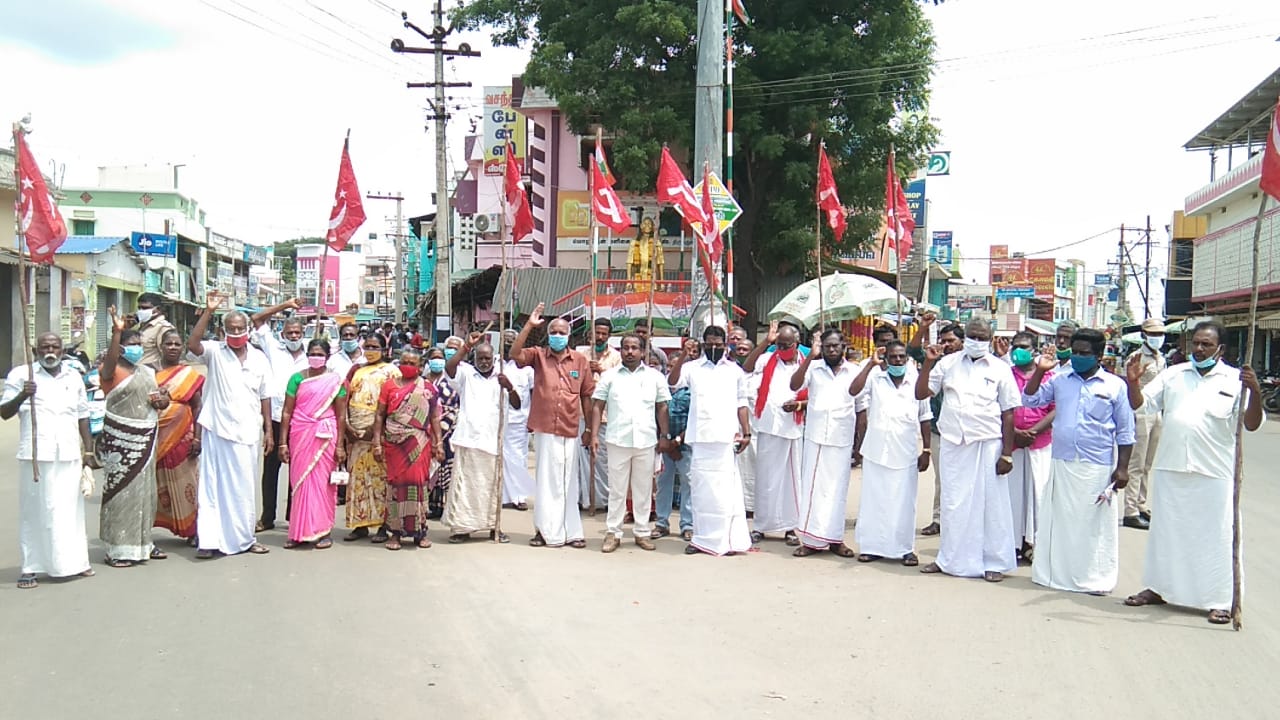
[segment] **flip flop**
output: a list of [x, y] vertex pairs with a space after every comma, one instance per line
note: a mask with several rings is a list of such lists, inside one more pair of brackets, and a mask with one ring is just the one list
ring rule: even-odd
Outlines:
[[432, 547], [432, 542], [428, 537], [424, 536], [416, 541], [416, 546], [421, 549], [426, 549]]
[[215, 557], [215, 551], [211, 549], [198, 549], [195, 557], [198, 559], [211, 559]]
[[325, 537], [320, 540], [315, 544], [314, 549], [321, 550], [330, 548], [333, 544], [331, 537]]
[[794, 531], [789, 531], [784, 537], [784, 541], [787, 546], [795, 547], [801, 545], [801, 541], [800, 540]]
[[1003, 573], [991, 571], [984, 572], [983, 579], [988, 582], [993, 583], [1001, 582], [1005, 577]]
[[817, 554], [822, 551], [821, 550], [802, 545], [793, 552], [793, 556], [798, 557], [805, 557]]
[[20, 589], [33, 589], [39, 586], [38, 585], [37, 576], [33, 573], [21, 574], [16, 586]]
[[1140, 607], [1150, 605], [1161, 605], [1166, 604], [1162, 597], [1150, 590], [1146, 589], [1139, 593], [1128, 597], [1124, 601], [1124, 605], [1132, 607]]
[[834, 554], [843, 558], [853, 558], [856, 554], [852, 549], [842, 543], [838, 544], [832, 545], [827, 548]]
[[96, 575], [96, 572], [91, 568], [78, 574], [78, 576], [83, 577], [92, 577]]
[[269, 549], [265, 546], [255, 542], [248, 548], [247, 552], [251, 554], [263, 555], [269, 553]]
[[516, 503], [515, 508], [516, 510], [521, 512], [528, 511], [529, 505], [525, 502], [519, 502], [521, 503]]
[[529, 541], [528, 545], [535, 547], [545, 547], [546, 543], [540, 534], [535, 534]]
[[914, 552], [904, 555], [901, 561], [903, 566], [911, 567], [918, 566], [919, 562], [918, 556]]
[[163, 560], [168, 558], [168, 554], [158, 548], [153, 546], [153, 548], [149, 555], [149, 559], [154, 560]]
[[936, 562], [932, 562], [921, 568], [920, 571], [923, 574], [935, 574], [942, 573], [941, 567]]
[[389, 538], [384, 545], [385, 549], [392, 551], [397, 551], [401, 549], [401, 544], [398, 538]]
[[869, 554], [859, 554], [857, 557], [857, 561], [861, 563], [867, 563], [882, 559], [882, 556], [873, 555]]
[[134, 561], [120, 560], [116, 560], [106, 556], [105, 562], [109, 567], [116, 568], [128, 568], [134, 565]]
[[287, 540], [283, 545], [283, 549], [293, 549], [298, 547], [303, 543], [296, 542], [291, 540]]
[[1232, 619], [1230, 612], [1218, 609], [1220, 610], [1211, 610], [1207, 617], [1208, 622], [1212, 624], [1223, 625], [1231, 623]]
[[582, 539], [578, 539], [569, 542], [568, 545], [576, 549], [581, 549], [586, 547], [586, 542]]

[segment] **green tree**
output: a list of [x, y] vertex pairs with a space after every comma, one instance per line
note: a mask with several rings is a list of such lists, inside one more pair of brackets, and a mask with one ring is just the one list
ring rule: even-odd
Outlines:
[[[890, 143], [896, 144], [900, 176], [908, 175], [938, 134], [925, 116], [934, 50], [932, 31], [918, 0], [771, 0], [749, 4], [753, 24], [735, 28], [735, 191], [745, 211], [735, 226], [737, 301], [756, 319], [769, 309], [753, 307], [759, 277], [765, 272], [813, 271], [817, 143], [825, 140], [843, 203], [852, 210], [846, 235], [838, 244], [824, 227], [824, 252], [847, 251], [870, 242], [881, 222], [886, 162]], [[697, 41], [696, 3], [688, 0], [475, 0], [458, 11], [458, 20], [472, 27], [491, 27], [495, 44], [532, 46], [524, 84], [545, 88], [554, 96], [574, 132], [588, 135], [598, 123], [613, 139], [613, 163], [627, 189], [652, 192], [662, 143], [685, 149], [693, 146]]]
[[321, 237], [303, 237], [281, 242], [274, 243], [274, 255], [276, 268], [280, 272], [282, 286], [296, 289], [296, 249], [298, 245], [311, 244], [324, 244], [325, 239]]

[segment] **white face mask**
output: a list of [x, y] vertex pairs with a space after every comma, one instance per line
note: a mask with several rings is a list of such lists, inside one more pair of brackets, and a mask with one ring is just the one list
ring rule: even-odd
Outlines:
[[987, 355], [990, 349], [990, 342], [968, 338], [964, 339], [964, 351], [971, 359], [978, 359]]
[[1152, 351], [1159, 351], [1162, 347], [1165, 341], [1165, 335], [1151, 335], [1144, 338], [1145, 343]]
[[150, 321], [153, 317], [154, 313], [154, 309], [138, 309], [136, 312], [137, 319], [140, 324], [144, 324]]
[[303, 346], [303, 342], [300, 338], [299, 340], [285, 340], [284, 345], [287, 350], [292, 353], [295, 353], [301, 350]]

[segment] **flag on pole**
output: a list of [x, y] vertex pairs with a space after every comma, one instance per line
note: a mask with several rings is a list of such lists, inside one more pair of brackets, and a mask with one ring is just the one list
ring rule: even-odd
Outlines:
[[331, 249], [337, 252], [343, 251], [351, 238], [366, 219], [361, 196], [356, 180], [349, 155], [349, 140], [345, 140], [341, 157], [334, 204], [330, 216], [326, 242]]
[[592, 210], [596, 221], [610, 228], [616, 233], [621, 233], [631, 227], [631, 221], [621, 201], [611, 186], [606, 183], [599, 166], [593, 162], [592, 167]]
[[604, 184], [610, 187], [616, 185], [616, 180], [610, 171], [601, 141], [598, 137], [597, 139], [594, 152], [594, 161], [600, 172]]
[[516, 243], [533, 232], [534, 224], [527, 196], [523, 186], [521, 170], [517, 161], [514, 144], [509, 143], [506, 154], [504, 191], [506, 202], [507, 221], [511, 230], [512, 244]]
[[895, 173], [895, 154], [890, 151], [887, 170], [886, 193], [886, 218], [887, 238], [892, 242], [900, 262], [905, 261], [912, 248], [915, 224], [908, 205], [904, 190]]
[[718, 221], [715, 213], [710, 191], [710, 173], [709, 164], [704, 166], [704, 176], [702, 187], [701, 211], [704, 218], [699, 231], [705, 250], [713, 262], [719, 262], [723, 252], [723, 244]]
[[744, 25], [750, 24], [750, 19], [747, 13], [743, 0], [731, 0], [733, 12]]
[[1270, 131], [1264, 152], [1264, 157], [1262, 166], [1260, 186], [1263, 191], [1280, 201], [1280, 102], [1278, 102], [1272, 118]]
[[668, 149], [664, 146], [662, 153], [659, 174], [657, 180], [657, 193], [659, 202], [673, 205], [691, 227], [701, 224], [703, 216], [702, 209], [690, 183], [685, 177], [671, 156]]
[[17, 208], [20, 231], [23, 235], [32, 262], [38, 264], [52, 264], [55, 252], [67, 238], [67, 228], [25, 139], [25, 133], [20, 130], [15, 133], [16, 146], [18, 154], [16, 169], [18, 184], [18, 195]]
[[825, 149], [825, 144], [821, 144], [819, 150], [819, 159], [817, 193], [817, 206], [826, 214], [827, 223], [834, 233], [837, 240], [841, 239], [847, 227], [845, 210], [840, 202], [831, 167]]

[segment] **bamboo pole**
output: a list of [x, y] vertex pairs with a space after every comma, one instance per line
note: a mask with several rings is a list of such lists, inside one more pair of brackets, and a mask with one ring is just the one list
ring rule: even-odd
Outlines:
[[[822, 246], [822, 211], [820, 206], [816, 206], [815, 243], [815, 260], [817, 276], [817, 285], [819, 297], [819, 311], [817, 331], [820, 336], [824, 329], [825, 317], [825, 295], [823, 291]], [[817, 168], [815, 175], [815, 188], [819, 187], [821, 183], [820, 157], [826, 141], [819, 141], [819, 160], [816, 164]], [[816, 348], [811, 348], [811, 352], [816, 351]]]
[[[503, 500], [504, 474], [503, 454], [507, 416], [508, 394], [499, 387], [499, 421], [496, 445], [494, 502], [495, 506], [495, 525], [492, 540], [495, 544], [500, 543], [502, 538], [501, 521]], [[499, 223], [502, 274], [507, 273], [507, 263], [506, 220], [508, 208], [504, 174], [503, 188], [500, 194], [501, 211]], [[498, 365], [499, 378], [504, 375], [506, 358], [502, 354], [504, 332], [506, 328], [505, 315], [510, 309], [509, 303], [505, 303], [498, 314], [499, 328], [498, 342], [495, 351], [495, 361]], [[508, 152], [514, 152], [514, 145], [508, 145]], [[491, 308], [496, 304], [491, 301]]]
[[[34, 299], [29, 295], [27, 273], [28, 265], [27, 261], [28, 251], [25, 235], [22, 231], [21, 208], [22, 186], [19, 167], [20, 157], [16, 157], [14, 168], [16, 194], [15, 207], [15, 236], [18, 241], [19, 264], [18, 262], [19, 290], [21, 296], [23, 324], [22, 338], [28, 373], [28, 381], [35, 383], [35, 362], [31, 342], [32, 327], [27, 312], [28, 307], [34, 308]], [[32, 468], [34, 482], [39, 482], [37, 415], [35, 403], [35, 396], [27, 400], [30, 410]], [[24, 131], [19, 123], [14, 123], [12, 127], [14, 138], [15, 151], [20, 152], [19, 147]], [[91, 448], [83, 448], [82, 453], [91, 451]]]
[[[598, 361], [593, 334], [597, 305], [597, 290], [599, 225], [595, 217], [595, 189], [593, 179], [596, 173], [594, 171], [588, 174], [591, 199], [591, 208], [590, 219], [592, 235], [591, 256], [592, 263], [590, 295], [591, 309], [587, 337], [593, 361]], [[594, 517], [596, 513], [596, 490], [594, 481], [596, 454], [594, 450], [588, 449], [589, 458], [588, 477], [589, 516]], [[602, 127], [596, 126], [596, 145], [602, 144]], [[583, 421], [589, 428], [588, 419], [584, 417]]]
[[894, 324], [901, 328], [903, 311], [902, 302], [901, 269], [902, 261], [901, 254], [902, 242], [897, 233], [898, 222], [896, 201], [899, 182], [896, 173], [896, 155], [894, 144], [891, 142], [889, 154], [889, 183], [886, 191], [888, 207], [893, 208], [894, 215], [893, 220], [895, 227], [891, 229], [894, 236], [895, 266], [896, 282], [895, 291], [897, 298], [897, 322]]

